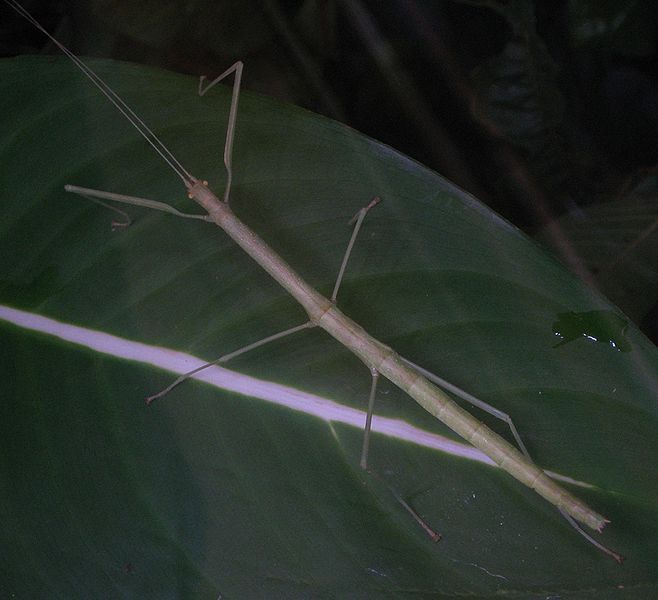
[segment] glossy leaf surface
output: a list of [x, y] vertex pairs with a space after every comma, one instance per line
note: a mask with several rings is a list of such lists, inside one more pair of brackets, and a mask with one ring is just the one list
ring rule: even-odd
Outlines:
[[[411, 359], [512, 415], [531, 453], [540, 465], [592, 487], [569, 486], [613, 521], [601, 539], [629, 558], [623, 569], [584, 542], [547, 503], [496, 468], [428, 447], [416, 433], [417, 441], [374, 434], [371, 466], [445, 538], [433, 545], [383, 485], [358, 469], [361, 431], [328, 415], [329, 402], [363, 411], [370, 383], [367, 369], [321, 331], [311, 330], [245, 355], [228, 366], [265, 384], [274, 382], [319, 399], [319, 417], [272, 402], [190, 381], [148, 409], [142, 399], [170, 382], [175, 375], [143, 362], [153, 346], [211, 359], [304, 320], [303, 311], [215, 227], [129, 207], [134, 223], [128, 229], [112, 232], [110, 212], [62, 190], [66, 183], [152, 198], [192, 211], [179, 180], [65, 60], [23, 59], [2, 62], [1, 136], [0, 303], [8, 307], [93, 331], [146, 345], [130, 361], [2, 321], [0, 544], [11, 551], [0, 567], [2, 586], [21, 597], [314, 597], [559, 596], [585, 598], [648, 596], [656, 591], [657, 530], [656, 350], [630, 323], [624, 330], [625, 352], [581, 335], [561, 344], [553, 327], [562, 314], [606, 311], [624, 318], [512, 226], [433, 172], [338, 123], [246, 93], [242, 97], [235, 153], [234, 210], [312, 284], [329, 295], [350, 233], [347, 220], [375, 194], [384, 198], [365, 223], [338, 299], [342, 309], [377, 337]], [[191, 78], [114, 62], [91, 63], [159, 135], [188, 169], [220, 191], [223, 184], [222, 152], [229, 93], [223, 88], [199, 100]], [[376, 413], [447, 438], [457, 438], [391, 385], [382, 383]], [[504, 427], [484, 415], [486, 422], [505, 434]]]

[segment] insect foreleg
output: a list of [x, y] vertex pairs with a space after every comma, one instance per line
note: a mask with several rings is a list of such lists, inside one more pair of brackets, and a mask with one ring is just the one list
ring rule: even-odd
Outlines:
[[93, 202], [119, 215], [123, 219], [119, 221], [117, 220], [111, 220], [111, 227], [112, 231], [119, 229], [124, 229], [128, 227], [132, 224], [132, 220], [128, 213], [97, 198], [95, 198], [87, 194], [80, 193], [80, 195]]
[[234, 137], [236, 125], [238, 105], [243, 65], [242, 61], [238, 61], [220, 75], [210, 82], [204, 87], [205, 76], [201, 76], [199, 81], [198, 92], [201, 97], [215, 85], [224, 79], [232, 73], [235, 73], [234, 82], [232, 93], [224, 151], [224, 162], [227, 172], [227, 181], [223, 198], [224, 202], [228, 203], [229, 199], [232, 182], [232, 157]]
[[[65, 191], [77, 194], [114, 210], [119, 210], [109, 206], [103, 202], [100, 203], [98, 199], [107, 200], [144, 207], [150, 209], [169, 213], [182, 218], [195, 219], [210, 222], [213, 220], [207, 215], [186, 213], [179, 211], [171, 205], [161, 202], [144, 198], [125, 195], [86, 188], [68, 184], [64, 186]], [[118, 211], [124, 214], [123, 211]]]

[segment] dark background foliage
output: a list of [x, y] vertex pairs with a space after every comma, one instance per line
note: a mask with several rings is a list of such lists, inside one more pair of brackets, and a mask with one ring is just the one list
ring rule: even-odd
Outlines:
[[[457, 183], [548, 246], [574, 271], [617, 303], [655, 342], [658, 335], [658, 292], [657, 191], [655, 167], [658, 157], [657, 5], [650, 0], [529, 2], [525, 0], [393, 0], [385, 2], [335, 0], [159, 1], [139, 2], [97, 0], [84, 2], [24, 2], [38, 20], [78, 54], [109, 57], [154, 65], [183, 73], [215, 75], [238, 59], [246, 62], [245, 87], [333, 117], [413, 157]], [[56, 52], [32, 26], [3, 9], [0, 54]]]

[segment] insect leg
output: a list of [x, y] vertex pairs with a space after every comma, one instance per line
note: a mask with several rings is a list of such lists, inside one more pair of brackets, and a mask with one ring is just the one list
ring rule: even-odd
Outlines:
[[[368, 457], [371, 429], [379, 372], [374, 368], [370, 368], [372, 380], [369, 396], [360, 463], [360, 467], [367, 472], [385, 486], [402, 506], [412, 517], [428, 534], [433, 541], [437, 542], [441, 539], [441, 535], [433, 530], [415, 510], [403, 499], [399, 493], [395, 490], [375, 471], [368, 466]], [[349, 224], [356, 222], [339, 270], [331, 298], [331, 302], [335, 304], [338, 292], [356, 239], [364, 219], [369, 210], [381, 201], [380, 197], [375, 196], [368, 204], [359, 210], [349, 222]]]
[[558, 509], [562, 515], [573, 528], [584, 537], [587, 541], [606, 554], [610, 556], [619, 564], [623, 564], [624, 557], [611, 549], [602, 544], [582, 528], [571, 516], [561, 509]]
[[377, 385], [379, 377], [379, 373], [376, 369], [372, 368], [370, 369], [372, 378], [371, 387], [368, 402], [368, 408], [366, 418], [360, 463], [361, 469], [368, 470], [367, 462], [371, 430], [372, 419]]
[[501, 420], [507, 424], [520, 450], [528, 459], [532, 459], [517, 430], [510, 416], [502, 411], [483, 401], [427, 370], [404, 358], [402, 360], [425, 377], [430, 381], [440, 387], [452, 393], [456, 396]]
[[[499, 419], [507, 423], [514, 438], [521, 452], [530, 460], [534, 462], [522, 440], [510, 416], [506, 413], [475, 397], [467, 392], [410, 361], [404, 358], [401, 359], [432, 382], [460, 398]], [[620, 564], [624, 561], [624, 557], [599, 542], [588, 533], [569, 515], [565, 511], [558, 509], [562, 515], [572, 527], [590, 543], [600, 550], [614, 559]]]
[[220, 363], [224, 363], [238, 356], [269, 343], [275, 341], [304, 329], [311, 328], [316, 325], [309, 321], [303, 324], [282, 331], [247, 345], [232, 352], [221, 356], [213, 361], [204, 364], [180, 376], [168, 386], [159, 392], [146, 398], [145, 401], [148, 406], [155, 400], [164, 396], [180, 384], [202, 370]]
[[205, 76], [201, 76], [199, 81], [198, 92], [201, 97], [215, 85], [231, 74], [235, 72], [229, 115], [224, 151], [224, 162], [227, 173], [227, 181], [223, 198], [224, 202], [228, 203], [232, 182], [232, 158], [233, 144], [236, 125], [238, 105], [240, 90], [241, 80], [244, 64], [240, 61], [238, 61], [204, 87]]
[[405, 501], [403, 497], [380, 476], [373, 470], [368, 468], [367, 472], [385, 486], [395, 498], [402, 506], [423, 529], [430, 537], [433, 542], [437, 542], [442, 539], [442, 535], [430, 527], [424, 519]]
[[124, 229], [128, 227], [132, 224], [132, 219], [128, 213], [110, 204], [86, 194], [79, 194], [91, 201], [113, 212], [121, 217], [121, 220], [111, 220], [111, 230], [115, 231], [118, 229]]
[[112, 207], [99, 199], [134, 205], [169, 213], [182, 218], [196, 219], [210, 222], [212, 221], [208, 215], [184, 213], [179, 211], [171, 205], [161, 202], [144, 198], [137, 197], [91, 189], [68, 184], [64, 186], [65, 191], [77, 194], [113, 210], [117, 211], [129, 219], [127, 223], [113, 223], [113, 227], [124, 227], [130, 224], [130, 219], [124, 212]]
[[368, 467], [368, 456], [372, 419], [379, 373], [375, 368], [370, 368], [372, 379], [368, 402], [368, 408], [364, 433], [360, 463], [360, 467], [367, 472], [385, 486], [402, 506], [412, 517], [428, 534], [433, 542], [438, 542], [441, 538], [441, 534], [433, 530], [426, 522], [402, 497], [399, 493], [395, 490], [375, 471]]
[[375, 196], [367, 205], [358, 211], [348, 224], [350, 224], [356, 221], [354, 229], [344, 256], [342, 262], [331, 297], [331, 302], [335, 304], [337, 295], [343, 278], [350, 255], [363, 221], [368, 211], [380, 202], [382, 198]]

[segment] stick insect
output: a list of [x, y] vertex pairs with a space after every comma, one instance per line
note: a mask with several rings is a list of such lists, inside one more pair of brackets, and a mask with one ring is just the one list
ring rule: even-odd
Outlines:
[[[170, 213], [179, 217], [196, 219], [217, 225], [292, 296], [308, 314], [308, 321], [245, 346], [180, 377], [162, 391], [147, 398], [146, 403], [150, 404], [202, 369], [214, 364], [223, 363], [256, 348], [312, 327], [322, 328], [361, 360], [370, 371], [371, 381], [360, 466], [377, 477], [368, 467], [368, 452], [372, 417], [379, 377], [385, 377], [411, 397], [426, 410], [487, 455], [504, 470], [557, 507], [564, 517], [585, 539], [620, 563], [624, 558], [599, 542], [582, 528], [581, 524], [600, 533], [609, 521], [554, 481], [533, 462], [509, 416], [399, 355], [391, 348], [374, 338], [337, 307], [337, 297], [353, 246], [366, 215], [380, 200], [377, 196], [354, 216], [355, 225], [330, 298], [325, 298], [308, 284], [253, 231], [234, 214], [230, 207], [230, 196], [233, 177], [232, 153], [236, 126], [243, 64], [239, 61], [208, 83], [201, 77], [198, 91], [201, 96], [227, 77], [234, 76], [223, 159], [227, 174], [226, 186], [221, 199], [213, 193], [206, 182], [196, 178], [185, 168], [142, 120], [96, 73], [52, 36], [24, 9], [14, 0], [3, 0], [50, 39], [100, 91], [138, 131], [182, 181], [189, 197], [206, 211], [204, 215], [183, 213], [162, 202], [69, 185], [64, 186], [66, 191], [81, 195], [106, 205], [105, 201], [125, 203]], [[513, 446], [453, 401], [450, 392], [507, 423], [519, 448]], [[440, 537], [401, 497], [391, 490], [402, 505], [436, 542]]]

